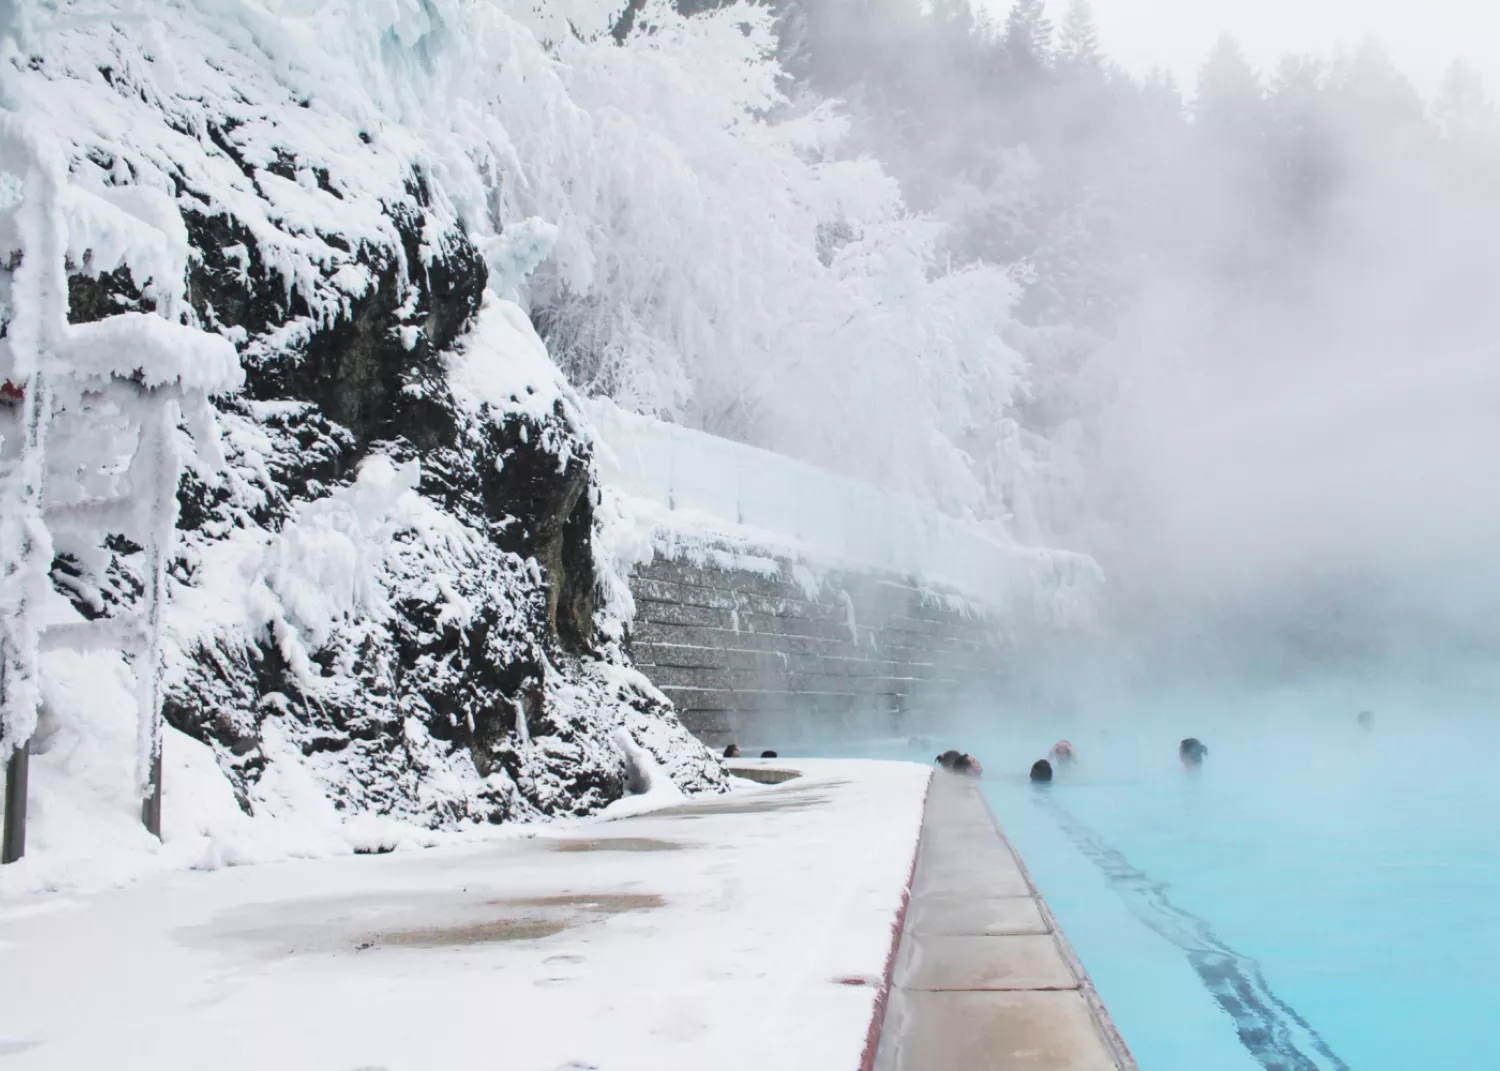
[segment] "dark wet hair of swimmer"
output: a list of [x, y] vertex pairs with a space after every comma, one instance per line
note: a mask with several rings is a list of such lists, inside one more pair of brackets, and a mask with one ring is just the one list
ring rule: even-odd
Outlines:
[[1045, 759], [1035, 761], [1030, 770], [1030, 781], [1040, 783], [1047, 783], [1053, 780], [1053, 771], [1051, 763]]
[[738, 745], [731, 743], [724, 749], [724, 759], [731, 759], [740, 757], [740, 750]]
[[1208, 753], [1208, 749], [1198, 738], [1186, 738], [1179, 744], [1179, 756], [1184, 765], [1192, 767], [1201, 766]]
[[950, 750], [939, 755], [936, 760], [942, 769], [956, 774], [973, 777], [978, 777], [982, 775], [983, 769], [981, 764], [975, 757], [967, 753]]

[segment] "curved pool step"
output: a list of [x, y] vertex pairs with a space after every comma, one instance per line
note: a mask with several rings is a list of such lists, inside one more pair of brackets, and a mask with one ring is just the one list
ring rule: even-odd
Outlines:
[[763, 784], [773, 785], [783, 783], [801, 776], [800, 770], [776, 767], [774, 760], [764, 760], [758, 761], [738, 759], [725, 761], [724, 769], [732, 776]]
[[875, 1071], [1138, 1071], [1083, 969], [973, 780], [938, 772], [929, 791], [912, 888], [874, 1065]]

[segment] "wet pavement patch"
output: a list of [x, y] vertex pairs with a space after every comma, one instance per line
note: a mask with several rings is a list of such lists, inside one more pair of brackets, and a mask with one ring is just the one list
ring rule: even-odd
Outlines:
[[681, 850], [685, 845], [677, 842], [641, 837], [616, 837], [561, 840], [550, 842], [551, 850], [561, 852], [648, 852]]
[[447, 927], [433, 927], [368, 935], [360, 947], [449, 947], [501, 941], [533, 940], [552, 936], [569, 928], [573, 921], [567, 918], [521, 917], [496, 919], [486, 922]]
[[828, 803], [827, 795], [799, 792], [764, 796], [748, 800], [728, 802], [681, 805], [653, 811], [642, 817], [659, 818], [693, 818], [711, 815], [735, 815], [807, 810]]
[[373, 895], [308, 900], [274, 905], [252, 905], [224, 913], [212, 924], [178, 930], [178, 938], [187, 944], [210, 948], [226, 940], [250, 943], [270, 957], [299, 954], [367, 953], [384, 948], [445, 948], [542, 939], [616, 915], [662, 908], [666, 900], [654, 893], [598, 891], [544, 896], [496, 898], [478, 890], [468, 895], [422, 893]]
[[367, 934], [364, 939], [375, 946], [420, 947], [450, 947], [494, 942], [533, 940], [551, 936], [600, 917], [659, 908], [666, 902], [657, 894], [611, 893], [593, 893], [490, 901], [486, 906], [500, 912], [498, 917], [446, 926], [429, 926]]

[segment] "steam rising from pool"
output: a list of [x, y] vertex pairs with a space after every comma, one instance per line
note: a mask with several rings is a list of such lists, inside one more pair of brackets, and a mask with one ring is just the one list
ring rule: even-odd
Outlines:
[[[1221, 208], [1225, 236], [1204, 238], [1201, 271], [1151, 277], [1115, 337], [1081, 376], [1078, 428], [1087, 475], [1077, 520], [1060, 535], [1098, 557], [1110, 577], [1103, 630], [1094, 649], [1166, 683], [1205, 667], [1266, 682], [1354, 672], [1404, 672], [1443, 663], [1491, 662], [1500, 645], [1500, 358], [1500, 308], [1485, 296], [1500, 280], [1500, 246], [1481, 237], [1500, 230], [1500, 213], [1470, 210], [1465, 192], [1431, 184], [1419, 197], [1402, 193], [1407, 164], [1387, 154], [1346, 179], [1342, 196], [1309, 220], [1305, 234], [1274, 236], [1284, 254], [1273, 273], [1217, 270], [1236, 253], [1235, 220], [1245, 211], [1228, 198]], [[1203, 205], [1187, 205], [1188, 218], [1212, 218]]]

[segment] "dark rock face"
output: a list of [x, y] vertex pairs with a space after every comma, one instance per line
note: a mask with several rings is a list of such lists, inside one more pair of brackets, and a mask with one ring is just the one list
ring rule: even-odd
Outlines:
[[[382, 814], [432, 826], [592, 812], [626, 792], [627, 763], [611, 736], [622, 727], [687, 790], [723, 788], [722, 770], [615, 648], [602, 648], [595, 626], [594, 487], [589, 444], [560, 400], [547, 412], [460, 407], [449, 386], [446, 355], [477, 319], [487, 283], [485, 261], [452, 211], [438, 205], [419, 170], [379, 203], [384, 225], [357, 238], [339, 232], [336, 218], [315, 236], [327, 251], [315, 276], [285, 277], [266, 237], [181, 168], [170, 174], [190, 237], [189, 303], [200, 324], [235, 338], [248, 372], [245, 392], [219, 405], [230, 469], [225, 479], [189, 471], [180, 491], [183, 550], [172, 571], [180, 593], [206, 589], [225, 542], [272, 543], [314, 508], [349, 493], [363, 462], [420, 463], [419, 493], [442, 532], [395, 524], [380, 561], [369, 566], [382, 608], [342, 614], [320, 635], [272, 608], [266, 625], [188, 633], [172, 661], [165, 717], [172, 726], [212, 746], [247, 812], [263, 806], [266, 774], [280, 762], [300, 764], [342, 811]], [[192, 134], [205, 157], [231, 160], [260, 196], [266, 177], [315, 173], [319, 190], [342, 201], [340, 176], [286, 149], [258, 168], [234, 121], [180, 119], [166, 112], [162, 120]], [[149, 305], [127, 270], [93, 277], [84, 265], [72, 279], [72, 316], [80, 321]], [[92, 590], [74, 562], [60, 558], [56, 575], [67, 591]], [[83, 156], [114, 174], [122, 170], [96, 146]], [[118, 553], [110, 568], [129, 575], [133, 555]], [[275, 240], [308, 237], [286, 224]], [[299, 593], [276, 590], [283, 603]]]
[[[276, 351], [252, 368], [246, 394], [257, 400], [301, 399], [313, 402], [324, 415], [349, 430], [362, 450], [375, 441], [404, 439], [423, 451], [454, 445], [456, 429], [442, 397], [446, 392], [439, 355], [453, 344], [478, 310], [487, 279], [483, 260], [460, 229], [444, 229], [432, 259], [424, 261], [423, 230], [432, 224], [425, 182], [416, 176], [407, 185], [404, 200], [385, 207], [400, 244], [395, 249], [365, 246], [349, 251], [377, 280], [367, 293], [352, 298], [341, 315], [317, 327], [294, 349]], [[251, 236], [228, 219], [189, 211], [187, 218], [193, 248], [204, 252], [191, 271], [190, 292], [193, 305], [206, 322], [247, 331], [253, 337], [312, 315], [306, 299], [259, 259]], [[223, 249], [246, 249], [242, 264], [230, 263]], [[337, 236], [323, 235], [323, 241], [345, 245]], [[410, 332], [410, 345], [402, 341], [402, 332]]]
[[[504, 526], [499, 536], [500, 546], [522, 556], [535, 556], [550, 579], [546, 609], [547, 625], [567, 651], [578, 653], [591, 646], [596, 597], [592, 544], [594, 495], [587, 456], [571, 455], [559, 469], [558, 458], [535, 445], [545, 437], [544, 431], [525, 420], [498, 426], [496, 438], [484, 443], [486, 460], [492, 457], [500, 462], [480, 465], [482, 510], [495, 523], [514, 513], [523, 523]], [[560, 405], [552, 416], [558, 423], [566, 423]]]

